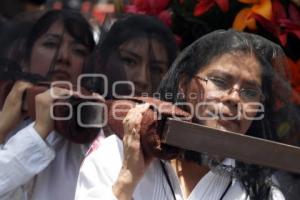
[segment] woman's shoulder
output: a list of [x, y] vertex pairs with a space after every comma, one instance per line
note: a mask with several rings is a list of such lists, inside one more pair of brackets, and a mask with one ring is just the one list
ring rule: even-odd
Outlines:
[[110, 164], [114, 163], [118, 160], [122, 160], [123, 154], [123, 144], [121, 139], [117, 136], [113, 134], [107, 137], [102, 140], [100, 145], [95, 149], [86, 157], [84, 162], [94, 162], [98, 163], [100, 162], [106, 164], [104, 163]]
[[285, 198], [282, 192], [279, 188], [275, 186], [271, 186], [270, 193], [270, 200], [285, 200]]
[[85, 157], [80, 170], [80, 174], [81, 180], [85, 178], [94, 181], [94, 177], [101, 177], [101, 179], [110, 180], [112, 183], [117, 177], [122, 165], [123, 155], [123, 144], [121, 140], [115, 135], [111, 135], [103, 140], [98, 148]]

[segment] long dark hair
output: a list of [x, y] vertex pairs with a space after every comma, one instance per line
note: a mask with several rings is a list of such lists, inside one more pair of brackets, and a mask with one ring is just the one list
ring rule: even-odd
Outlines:
[[[281, 78], [274, 73], [274, 69], [278, 67], [284, 67], [285, 59], [284, 53], [278, 45], [257, 35], [246, 33], [238, 32], [231, 30], [218, 30], [204, 36], [196, 41], [182, 52], [175, 61], [171, 68], [162, 81], [159, 90], [162, 100], [169, 101], [176, 103], [182, 101], [178, 96], [179, 79], [184, 75], [188, 81], [191, 81], [201, 68], [210, 63], [213, 59], [226, 53], [239, 52], [254, 55], [262, 67], [262, 90], [267, 99], [263, 102], [265, 107], [264, 119], [253, 121], [247, 132], [248, 135], [271, 140], [276, 140], [275, 128], [272, 123], [274, 122], [273, 117], [275, 105], [275, 98], [280, 97], [282, 101], [286, 101], [278, 92], [274, 92], [274, 83], [276, 82], [277, 91], [285, 87], [286, 97], [290, 90], [289, 84], [285, 84], [285, 80]], [[268, 181], [271, 171], [259, 166], [246, 164], [241, 162], [236, 162], [238, 177], [246, 190], [251, 199], [267, 199], [270, 189], [270, 185]]]

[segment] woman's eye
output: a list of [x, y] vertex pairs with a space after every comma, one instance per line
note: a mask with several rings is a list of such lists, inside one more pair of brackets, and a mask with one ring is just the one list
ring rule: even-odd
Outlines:
[[247, 98], [249, 99], [253, 99], [258, 98], [260, 97], [260, 93], [259, 90], [251, 88], [246, 88], [244, 89], [243, 89], [241, 93]]
[[76, 43], [74, 44], [73, 44], [69, 47], [71, 47], [71, 51], [76, 55], [82, 57], [83, 57], [87, 56], [89, 52], [87, 48], [83, 45], [81, 44]]
[[43, 46], [50, 48], [57, 48], [58, 46], [58, 42], [52, 41], [45, 41], [43, 44]]
[[137, 64], [137, 63], [134, 59], [126, 57], [123, 57], [122, 60], [123, 61], [125, 65], [129, 66], [133, 66]]
[[88, 54], [88, 53], [87, 49], [83, 48], [74, 48], [73, 51], [76, 55], [83, 57], [87, 56]]
[[217, 87], [222, 88], [227, 88], [229, 85], [229, 81], [226, 80], [226, 79], [219, 77], [210, 77], [209, 80], [211, 80]]

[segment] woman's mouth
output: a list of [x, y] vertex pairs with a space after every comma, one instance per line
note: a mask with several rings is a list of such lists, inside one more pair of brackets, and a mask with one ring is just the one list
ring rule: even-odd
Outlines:
[[228, 120], [220, 118], [217, 121], [218, 124], [230, 131], [237, 132], [239, 131], [240, 127], [240, 123], [236, 120]]
[[53, 71], [50, 75], [51, 82], [52, 81], [70, 81], [71, 79], [71, 77], [69, 73], [63, 70], [57, 70]]
[[234, 131], [234, 130], [237, 131], [240, 129], [240, 117], [238, 113], [233, 113], [229, 111], [223, 110], [220, 109], [218, 113], [218, 120], [217, 118], [218, 123], [225, 127], [228, 127], [229, 130]]

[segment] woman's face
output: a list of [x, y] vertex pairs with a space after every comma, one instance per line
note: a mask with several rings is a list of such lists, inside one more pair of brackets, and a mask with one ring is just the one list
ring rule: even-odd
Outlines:
[[167, 52], [165, 48], [161, 43], [154, 39], [149, 40], [140, 38], [141, 39], [133, 39], [120, 45], [119, 49], [119, 54], [126, 73], [127, 80], [132, 81], [135, 87], [135, 95], [141, 95], [142, 93], [146, 93], [150, 95], [156, 90], [163, 76], [167, 72], [168, 66], [168, 59]]
[[[30, 59], [29, 68], [29, 72], [38, 74], [42, 76], [46, 76], [50, 66], [54, 61], [54, 69], [50, 76], [50, 81], [62, 80], [69, 81], [75, 85], [78, 76], [82, 73], [82, 70], [85, 59], [89, 53], [88, 48], [78, 42], [67, 32], [63, 30], [64, 28], [63, 24], [58, 21], [51, 25], [49, 29], [37, 39], [33, 46]], [[57, 57], [55, 60], [54, 58], [57, 50]]]
[[245, 134], [249, 128], [253, 120], [258, 120], [258, 111], [262, 111], [263, 107], [262, 100], [264, 98], [261, 91], [262, 78], [262, 72], [260, 64], [253, 55], [241, 53], [233, 53], [229, 54], [225, 54], [212, 60], [208, 65], [200, 69], [193, 79], [185, 86], [181, 87], [185, 94], [187, 102], [191, 104], [198, 122], [209, 127]]

